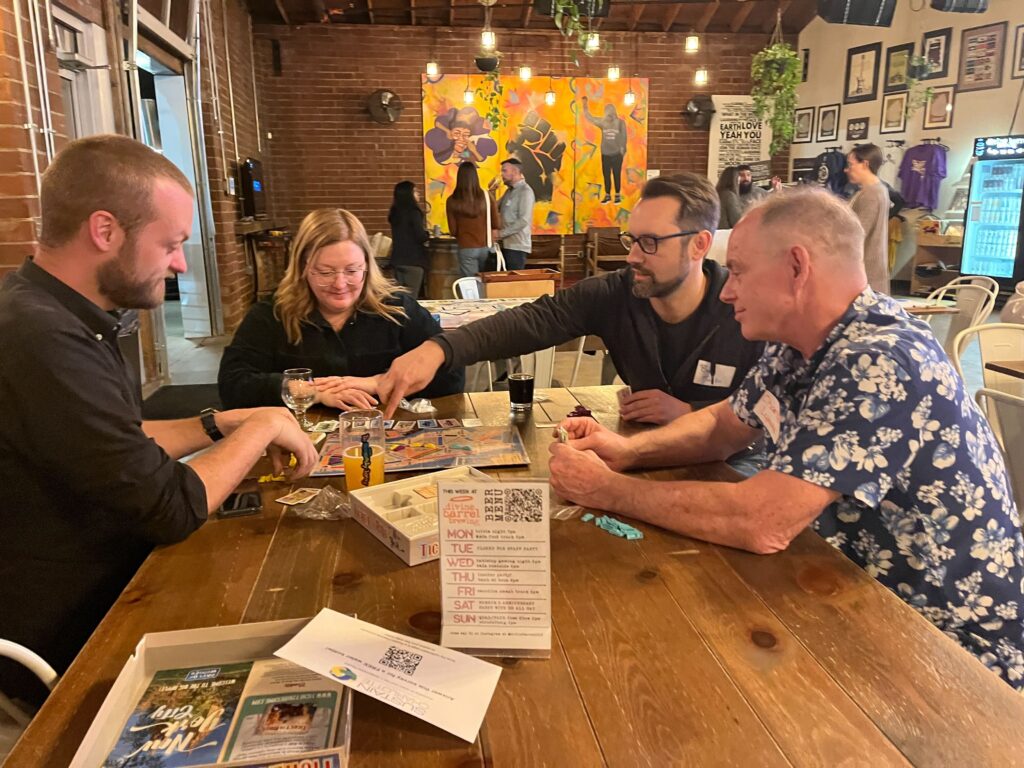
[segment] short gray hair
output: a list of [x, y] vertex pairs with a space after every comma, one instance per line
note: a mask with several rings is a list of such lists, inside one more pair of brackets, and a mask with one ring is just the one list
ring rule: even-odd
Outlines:
[[755, 213], [759, 215], [761, 227], [774, 229], [792, 238], [793, 242], [804, 244], [812, 254], [830, 257], [840, 262], [863, 263], [865, 234], [864, 229], [849, 205], [834, 195], [820, 188], [809, 187], [798, 190], [774, 193], [750, 207], [744, 219]]

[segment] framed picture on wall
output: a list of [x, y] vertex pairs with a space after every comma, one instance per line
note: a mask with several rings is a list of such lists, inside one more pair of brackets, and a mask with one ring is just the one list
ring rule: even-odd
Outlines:
[[1024, 25], [1016, 26], [1015, 35], [1015, 40], [1011, 65], [1011, 78], [1017, 79], [1024, 78]]
[[846, 138], [847, 141], [856, 141], [861, 142], [867, 140], [869, 129], [869, 117], [847, 119]]
[[886, 62], [883, 89], [884, 93], [892, 93], [907, 90], [907, 83], [910, 61], [913, 56], [914, 46], [913, 42], [887, 48], [886, 53]]
[[839, 104], [823, 106], [818, 108], [818, 120], [816, 142], [836, 141], [838, 137], [840, 108]]
[[906, 129], [906, 111], [908, 94], [905, 92], [883, 95], [879, 132], [883, 134], [903, 133]]
[[940, 79], [948, 76], [949, 58], [952, 34], [952, 28], [951, 27], [924, 33], [922, 44], [922, 55], [927, 65], [928, 71], [922, 78], [926, 80], [931, 79]]
[[813, 137], [815, 107], [808, 107], [795, 110], [795, 127], [794, 136], [792, 143], [796, 144], [805, 143], [812, 143]]
[[809, 74], [810, 58], [810, 48], [803, 48], [801, 51], [801, 82], [807, 82]]
[[988, 25], [966, 29], [962, 33], [957, 88], [960, 92], [967, 92], [998, 88], [1002, 85], [1004, 56], [1006, 44], [1007, 21]]
[[933, 87], [931, 96], [927, 99], [924, 107], [923, 126], [924, 130], [951, 128], [953, 120], [954, 100], [955, 87], [951, 85]]
[[843, 104], [856, 103], [875, 100], [877, 96], [881, 51], [881, 43], [874, 43], [849, 49], [847, 54], [845, 85]]

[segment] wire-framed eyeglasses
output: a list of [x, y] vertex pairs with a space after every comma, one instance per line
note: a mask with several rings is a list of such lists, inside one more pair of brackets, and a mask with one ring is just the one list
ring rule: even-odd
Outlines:
[[693, 235], [699, 233], [700, 230], [684, 231], [662, 236], [648, 235], [635, 236], [627, 232], [620, 233], [619, 239], [624, 248], [628, 251], [631, 251], [634, 244], [638, 245], [643, 254], [652, 255], [656, 254], [660, 242], [664, 240]]
[[326, 270], [316, 269], [310, 270], [310, 275], [313, 282], [322, 287], [326, 287], [334, 284], [340, 274], [348, 284], [354, 285], [361, 282], [366, 272], [366, 266], [361, 267], [340, 270]]

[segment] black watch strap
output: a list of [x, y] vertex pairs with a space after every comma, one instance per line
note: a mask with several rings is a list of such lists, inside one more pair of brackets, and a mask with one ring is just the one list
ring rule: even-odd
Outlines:
[[205, 433], [209, 436], [211, 440], [215, 442], [224, 438], [223, 434], [217, 426], [215, 418], [216, 410], [211, 408], [203, 410], [200, 414], [200, 420]]

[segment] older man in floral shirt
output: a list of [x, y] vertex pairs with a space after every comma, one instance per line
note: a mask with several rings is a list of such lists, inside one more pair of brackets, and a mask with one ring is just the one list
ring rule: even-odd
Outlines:
[[[775, 196], [751, 210], [732, 235], [728, 257], [731, 276], [720, 297], [732, 305], [745, 338], [772, 341], [730, 401], [681, 418], [662, 429], [624, 439], [586, 419], [566, 422], [574, 440], [552, 448], [552, 485], [566, 497], [594, 507], [627, 514], [684, 534], [761, 553], [780, 551], [808, 525], [972, 653], [1014, 688], [1024, 690], [1024, 543], [1002, 455], [989, 426], [927, 325], [907, 315], [896, 302], [868, 288], [863, 266], [861, 226], [844, 205], [822, 191]], [[768, 442], [768, 468], [741, 483], [656, 482], [614, 474], [625, 467], [693, 463], [719, 458], [763, 433]]]

